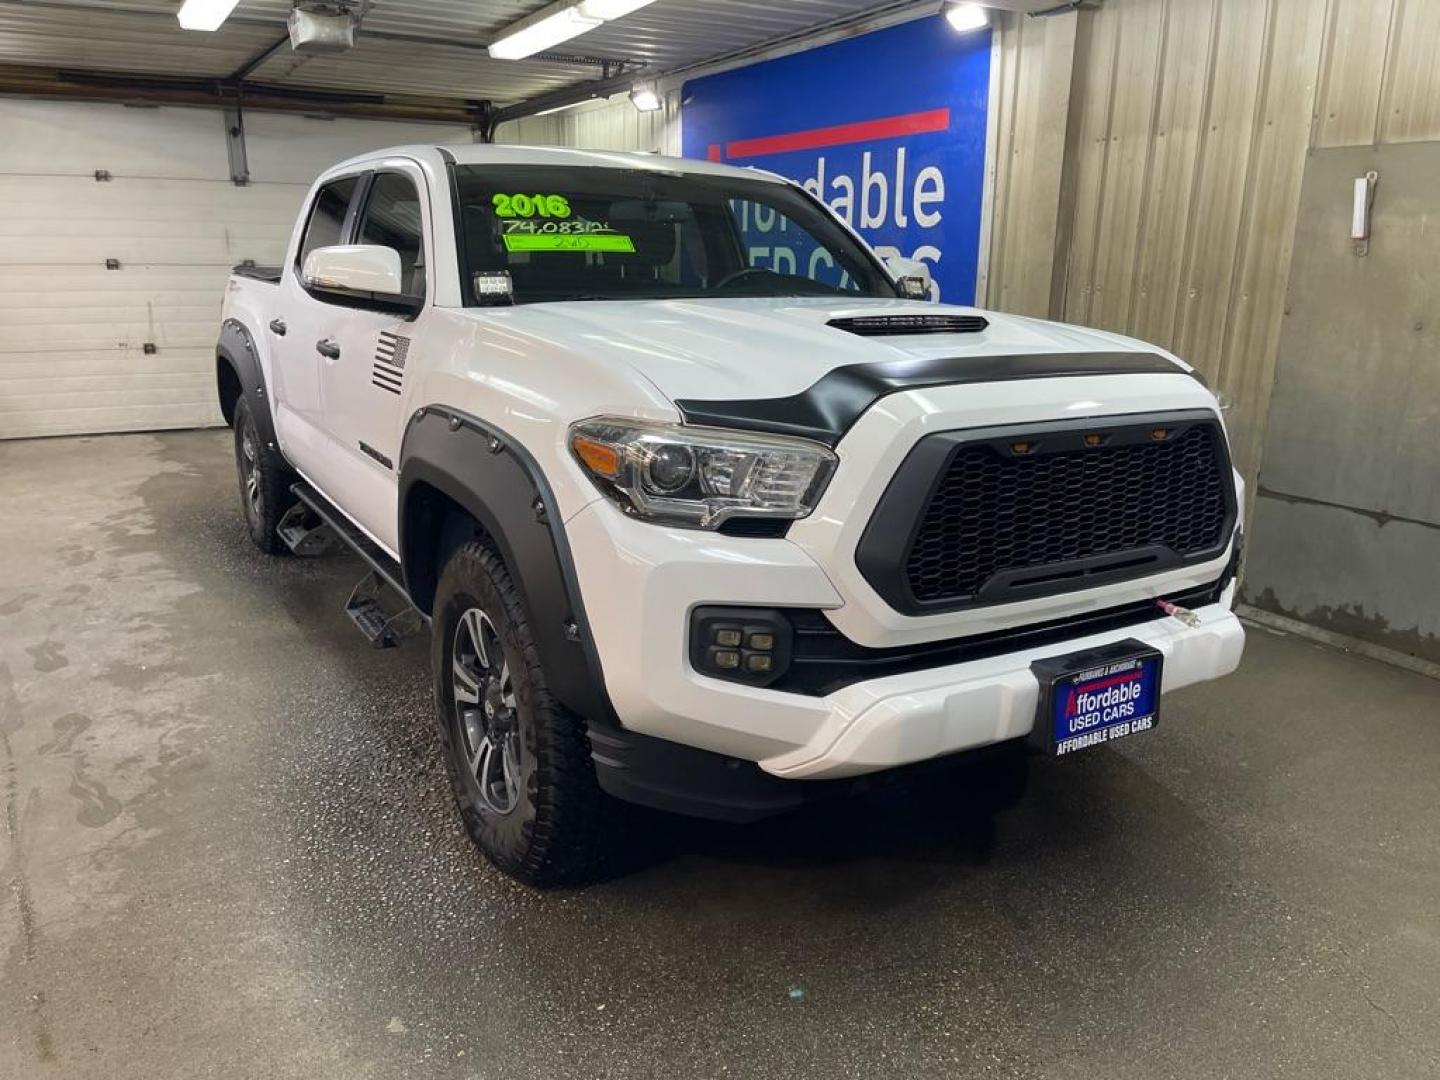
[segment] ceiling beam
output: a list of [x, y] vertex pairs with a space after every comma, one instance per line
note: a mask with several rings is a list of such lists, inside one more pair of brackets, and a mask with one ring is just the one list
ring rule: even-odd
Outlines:
[[509, 121], [519, 119], [554, 108], [560, 108], [611, 95], [631, 89], [635, 82], [655, 78], [659, 74], [651, 69], [643, 66], [629, 69], [623, 74], [573, 84], [496, 110], [493, 121], [496, 125]]
[[272, 44], [254, 55], [227, 76], [225, 81], [232, 83], [241, 83], [277, 51], [290, 41], [288, 33]]
[[488, 123], [492, 110], [489, 101], [434, 98], [356, 92], [316, 90], [255, 82], [235, 83], [221, 79], [180, 78], [34, 67], [25, 65], [0, 65], [0, 93], [50, 99], [102, 101], [134, 105], [166, 105], [217, 108], [232, 107], [241, 101], [247, 111], [287, 112], [370, 119], [399, 120], [478, 126]]

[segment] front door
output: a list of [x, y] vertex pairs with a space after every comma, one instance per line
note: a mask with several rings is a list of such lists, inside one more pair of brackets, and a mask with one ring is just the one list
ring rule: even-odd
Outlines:
[[[330, 494], [377, 540], [393, 553], [398, 549], [398, 464], [408, 408], [411, 353], [426, 316], [426, 309], [412, 319], [385, 310], [348, 309], [336, 324], [331, 355], [321, 357], [320, 376], [326, 423], [337, 457]], [[352, 242], [392, 248], [400, 254], [403, 294], [424, 299], [428, 294], [427, 272], [430, 228], [419, 169], [402, 162], [392, 162], [376, 171], [362, 195]]]
[[330, 181], [318, 190], [307, 215], [306, 224], [292, 263], [284, 268], [272, 320], [262, 331], [270, 336], [272, 393], [277, 432], [288, 460], [323, 488], [329, 445], [322, 393], [322, 358], [316, 344], [327, 339], [348, 311], [312, 296], [301, 284], [301, 273], [306, 255], [318, 248], [344, 243], [363, 176], [353, 175]]

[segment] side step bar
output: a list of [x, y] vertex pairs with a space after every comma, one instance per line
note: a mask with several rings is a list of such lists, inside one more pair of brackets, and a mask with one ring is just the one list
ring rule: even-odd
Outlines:
[[276, 533], [296, 557], [315, 557], [327, 554], [336, 547], [339, 541], [335, 531], [323, 521], [318, 519], [314, 511], [305, 503], [296, 501], [283, 515], [277, 526]]
[[[309, 533], [324, 533], [326, 540], [336, 538], [354, 551], [369, 566], [369, 571], [355, 587], [345, 605], [345, 613], [372, 645], [378, 648], [394, 647], [405, 637], [425, 629], [430, 621], [428, 616], [413, 606], [404, 587], [401, 566], [376, 544], [308, 483], [302, 481], [291, 486], [291, 493], [323, 524]], [[399, 612], [391, 613], [379, 601], [387, 586], [404, 604]], [[282, 533], [288, 544], [290, 537]], [[306, 546], [303, 537], [299, 546]]]

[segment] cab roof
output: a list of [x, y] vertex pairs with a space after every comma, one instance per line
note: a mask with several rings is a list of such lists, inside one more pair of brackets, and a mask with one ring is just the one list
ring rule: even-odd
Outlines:
[[483, 144], [410, 144], [371, 151], [339, 163], [328, 172], [386, 158], [407, 157], [429, 161], [448, 154], [459, 165], [508, 164], [561, 165], [577, 168], [619, 168], [715, 175], [727, 175], [785, 183], [784, 179], [763, 170], [726, 165], [709, 161], [630, 151], [586, 150], [546, 146]]

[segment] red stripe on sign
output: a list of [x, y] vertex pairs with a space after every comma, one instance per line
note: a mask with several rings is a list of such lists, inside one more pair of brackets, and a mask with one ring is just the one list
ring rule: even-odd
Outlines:
[[718, 162], [722, 160], [722, 147], [718, 144], [710, 144], [707, 149], [707, 159], [713, 162]]
[[1140, 668], [1133, 671], [1108, 678], [1095, 683], [1083, 683], [1075, 688], [1080, 692], [1090, 694], [1115, 685], [1136, 681], [1141, 678], [1143, 672]]
[[945, 131], [950, 125], [950, 111], [948, 107], [933, 110], [783, 134], [728, 142], [725, 147], [725, 155], [730, 158], [760, 156], [791, 151], [806, 150], [909, 135]]

